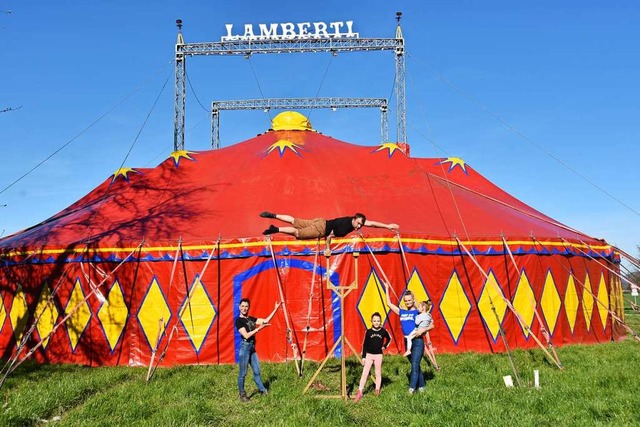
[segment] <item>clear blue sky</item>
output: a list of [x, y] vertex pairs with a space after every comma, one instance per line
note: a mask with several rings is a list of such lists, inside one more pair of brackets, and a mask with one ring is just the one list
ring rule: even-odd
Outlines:
[[[413, 157], [459, 157], [505, 190], [553, 218], [637, 255], [636, 245], [640, 243], [640, 167], [640, 54], [640, 3], [636, 1], [414, 1], [204, 1], [196, 2], [115, 0], [107, 2], [1, 0], [0, 31], [2, 38], [0, 109], [23, 107], [0, 115], [0, 137], [4, 167], [0, 168], [0, 191], [127, 97], [131, 96], [45, 164], [0, 195], [0, 231], [7, 235], [48, 218], [91, 190], [121, 166], [157, 96], [159, 100], [126, 161], [128, 167], [154, 167], [170, 154], [173, 144], [173, 54], [176, 37], [175, 18], [183, 19], [185, 42], [218, 41], [225, 33], [225, 24], [354, 20], [354, 29], [363, 37], [394, 37], [396, 11], [402, 11], [406, 45], [408, 137]], [[394, 60], [391, 52], [341, 54], [334, 58], [327, 54], [255, 55], [251, 58], [189, 57], [186, 70], [198, 98], [207, 109], [212, 100], [274, 97], [352, 96], [357, 97], [390, 97], [393, 89]], [[379, 116], [375, 110], [315, 111], [310, 114], [315, 129], [342, 140], [369, 145], [378, 144]], [[223, 112], [221, 119], [222, 146], [253, 137], [269, 128], [269, 115], [262, 112]], [[208, 149], [210, 141], [209, 116], [188, 87], [186, 146], [192, 150]]]

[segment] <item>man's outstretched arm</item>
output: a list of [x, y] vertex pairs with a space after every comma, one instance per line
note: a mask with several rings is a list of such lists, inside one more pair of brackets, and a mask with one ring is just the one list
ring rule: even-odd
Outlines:
[[399, 225], [394, 223], [392, 223], [388, 224], [376, 221], [369, 220], [365, 220], [364, 226], [378, 228], [384, 228], [388, 229], [392, 231], [396, 231], [399, 230]]

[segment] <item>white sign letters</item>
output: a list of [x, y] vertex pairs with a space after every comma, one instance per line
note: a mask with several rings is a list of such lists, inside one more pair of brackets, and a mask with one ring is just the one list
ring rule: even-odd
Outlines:
[[240, 40], [246, 41], [257, 40], [286, 40], [320, 38], [359, 38], [359, 33], [353, 32], [353, 21], [338, 21], [329, 23], [321, 22], [307, 22], [293, 23], [289, 22], [283, 23], [258, 24], [257, 29], [251, 24], [244, 24], [244, 32], [241, 34], [234, 34], [233, 24], [225, 24], [227, 35], [220, 38], [222, 42]]

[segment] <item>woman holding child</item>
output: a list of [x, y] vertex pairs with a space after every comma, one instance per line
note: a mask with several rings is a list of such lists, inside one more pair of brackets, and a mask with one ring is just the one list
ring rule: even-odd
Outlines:
[[387, 304], [392, 312], [399, 315], [402, 331], [411, 347], [407, 346], [408, 351], [410, 347], [410, 352], [409, 359], [411, 364], [411, 368], [409, 390], [409, 394], [413, 394], [416, 389], [423, 392], [425, 384], [424, 377], [420, 366], [424, 350], [424, 342], [423, 337], [425, 333], [434, 328], [433, 321], [424, 327], [419, 327], [416, 331], [416, 319], [421, 312], [416, 308], [414, 294], [408, 290], [403, 295], [402, 299], [407, 308], [403, 309], [392, 303], [390, 297], [390, 284], [385, 282]]

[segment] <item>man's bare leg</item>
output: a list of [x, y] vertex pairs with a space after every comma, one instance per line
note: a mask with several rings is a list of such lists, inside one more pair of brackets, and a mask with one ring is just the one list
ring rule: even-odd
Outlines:
[[[275, 218], [281, 221], [286, 222], [293, 225], [294, 219], [295, 218], [289, 215], [281, 214], [277, 214], [276, 213]], [[285, 228], [293, 228], [291, 227], [282, 227]], [[281, 232], [286, 232], [281, 229]], [[292, 233], [287, 233], [290, 234]]]

